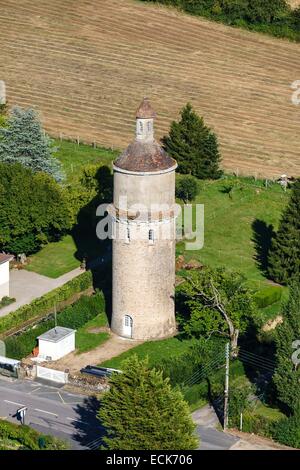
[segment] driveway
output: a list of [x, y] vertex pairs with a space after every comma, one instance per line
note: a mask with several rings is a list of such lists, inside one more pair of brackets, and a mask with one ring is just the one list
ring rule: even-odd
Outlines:
[[16, 299], [17, 301], [1, 309], [0, 310], [0, 317], [4, 316], [22, 306], [28, 304], [33, 300], [56, 288], [61, 286], [70, 280], [84, 272], [79, 268], [77, 268], [55, 279], [44, 276], [24, 269], [20, 270], [12, 269], [10, 272], [10, 296]]
[[233, 436], [218, 430], [216, 428], [219, 424], [218, 418], [214, 410], [210, 405], [207, 405], [197, 410], [192, 414], [193, 420], [197, 424], [196, 431], [200, 439], [200, 445], [199, 450], [229, 450], [240, 441], [239, 437]]

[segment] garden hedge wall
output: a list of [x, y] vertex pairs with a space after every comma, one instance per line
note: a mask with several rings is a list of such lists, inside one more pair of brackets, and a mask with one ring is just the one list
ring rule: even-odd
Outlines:
[[56, 303], [58, 312], [61, 308], [60, 304], [69, 299], [76, 294], [84, 291], [93, 286], [93, 279], [91, 271], [87, 271], [82, 274], [74, 278], [62, 286], [55, 289], [41, 297], [34, 300], [29, 304], [23, 306], [5, 316], [0, 319], [0, 336], [5, 336], [5, 333], [19, 326], [22, 326], [25, 322], [45, 316], [53, 310], [54, 303]]
[[35, 430], [25, 425], [22, 426], [0, 419], [0, 450], [10, 450], [9, 441], [20, 444], [19, 450], [66, 450], [68, 447], [65, 442], [51, 436], [41, 434]]
[[[57, 324], [60, 326], [74, 329], [78, 329], [83, 326], [89, 321], [99, 314], [105, 311], [105, 304], [103, 292], [98, 292], [92, 296], [83, 296], [75, 303], [65, 308], [62, 312], [57, 315]], [[35, 326], [20, 334], [9, 337], [5, 339], [6, 351], [7, 356], [14, 359], [21, 359], [30, 355], [37, 344], [37, 337], [55, 326], [54, 322], [54, 318], [42, 322]]]

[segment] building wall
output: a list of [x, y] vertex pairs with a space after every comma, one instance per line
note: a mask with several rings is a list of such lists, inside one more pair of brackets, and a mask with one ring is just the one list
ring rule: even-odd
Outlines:
[[46, 357], [50, 357], [54, 360], [57, 360], [75, 350], [75, 333], [72, 335], [70, 335], [65, 338], [57, 343], [43, 340], [44, 339], [39, 339], [39, 357], [46, 359]]
[[[129, 336], [125, 326], [125, 315], [129, 315], [133, 321], [131, 339], [142, 340], [162, 338], [174, 334], [176, 330], [174, 297], [175, 275], [175, 218], [170, 216], [164, 220], [148, 223], [142, 223], [134, 221], [122, 222], [114, 222], [115, 237], [113, 241], [113, 299], [112, 331], [121, 336]], [[152, 204], [166, 204], [171, 207], [175, 202], [175, 171], [154, 175], [145, 174], [140, 176], [126, 174], [116, 171], [114, 178], [114, 204], [118, 207], [120, 195], [128, 195], [128, 204], [144, 203], [149, 209]], [[149, 230], [153, 230], [154, 239], [151, 243], [149, 239]]]
[[152, 204], [163, 204], [172, 205], [175, 201], [175, 171], [164, 172], [156, 175], [150, 174], [151, 175], [143, 174], [139, 175], [126, 173], [115, 171], [114, 176], [114, 204], [116, 208], [123, 209], [127, 209], [124, 205], [126, 200], [128, 206], [135, 204], [144, 204], [149, 210]]
[[5, 296], [9, 296], [9, 262], [5, 262], [5, 263], [0, 264], [0, 300]]

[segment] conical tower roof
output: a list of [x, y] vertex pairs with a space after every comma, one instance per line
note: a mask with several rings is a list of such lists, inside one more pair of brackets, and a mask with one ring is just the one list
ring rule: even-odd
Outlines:
[[[129, 145], [123, 153], [115, 160], [114, 165], [116, 167], [131, 172], [158, 172], [167, 170], [176, 167], [176, 161], [170, 157], [157, 141], [153, 138], [152, 140], [137, 139], [131, 143]], [[152, 107], [148, 98], [144, 98], [137, 110], [136, 115], [136, 119], [155, 119], [156, 114]]]
[[152, 107], [148, 98], [146, 97], [144, 97], [144, 98], [140, 104], [136, 112], [136, 118], [139, 119], [154, 119], [156, 116], [156, 114]]

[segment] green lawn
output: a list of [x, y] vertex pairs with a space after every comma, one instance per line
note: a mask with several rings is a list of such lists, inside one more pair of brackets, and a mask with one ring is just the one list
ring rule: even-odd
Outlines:
[[[200, 193], [195, 202], [204, 205], [205, 216], [204, 235], [204, 246], [201, 250], [193, 251], [186, 251], [184, 241], [177, 243], [177, 255], [184, 254], [186, 260], [197, 259], [202, 263], [212, 266], [222, 266], [243, 272], [247, 278], [257, 283], [258, 287], [265, 283], [265, 277], [255, 261], [256, 251], [252, 224], [256, 222], [261, 237], [266, 239], [267, 227], [271, 224], [277, 227], [281, 212], [287, 201], [289, 192], [285, 193], [278, 184], [272, 184], [266, 189], [262, 181], [256, 181], [252, 178], [240, 178], [231, 199], [225, 189], [232, 181], [237, 182], [235, 177], [227, 177], [221, 180], [200, 182]], [[53, 278], [70, 271], [80, 264], [75, 255], [78, 248], [70, 235], [60, 241], [46, 246], [38, 253], [30, 257], [29, 269]], [[60, 148], [56, 155], [60, 160], [66, 173], [68, 182], [75, 182], [80, 173], [80, 168], [87, 163], [111, 164], [112, 159], [116, 157], [119, 152], [100, 148], [95, 149], [91, 146], [65, 141], [56, 140], [55, 144]], [[96, 245], [94, 250], [96, 255], [100, 250], [100, 246]], [[86, 244], [90, 252], [91, 240], [87, 240]], [[80, 244], [84, 252], [84, 244], [80, 239]], [[85, 234], [79, 234], [80, 238], [84, 238]]]
[[[94, 233], [89, 238], [86, 233], [76, 234], [64, 236], [60, 241], [47, 244], [37, 253], [29, 257], [29, 263], [26, 269], [33, 271], [51, 278], [56, 278], [74, 269], [80, 265], [79, 259], [85, 252], [96, 257], [101, 255], [101, 244]], [[67, 183], [74, 183], [80, 175], [80, 171], [83, 166], [89, 163], [97, 163], [110, 166], [112, 161], [119, 153], [119, 151], [113, 151], [109, 149], [97, 148], [88, 145], [80, 144], [79, 146], [73, 142], [55, 139], [54, 144], [58, 149], [55, 155], [62, 163], [67, 179]]]
[[84, 165], [97, 163], [110, 166], [113, 159], [119, 155], [120, 151], [113, 151], [109, 149], [101, 148], [94, 148], [93, 146], [75, 143], [69, 141], [56, 139], [54, 142], [54, 146], [59, 150], [53, 155], [60, 160], [67, 178], [67, 182], [70, 183], [74, 182], [78, 177], [80, 173], [80, 170]]
[[262, 221], [262, 224], [256, 224], [259, 228], [262, 235], [266, 241], [266, 228], [263, 224], [271, 224], [277, 228], [281, 212], [287, 201], [289, 192], [285, 193], [278, 184], [272, 184], [267, 190], [262, 182], [249, 178], [240, 178], [242, 189], [234, 190], [232, 199], [224, 192], [224, 188], [232, 181], [233, 177], [216, 181], [210, 181], [200, 182], [201, 191], [195, 202], [204, 205], [204, 247], [197, 251], [186, 251], [183, 240], [177, 246], [177, 254], [183, 254], [187, 260], [196, 259], [202, 263], [215, 267], [222, 266], [243, 272], [248, 279], [258, 281], [258, 284], [265, 279], [255, 260], [256, 254], [252, 224], [256, 221]]
[[107, 326], [108, 322], [105, 314], [101, 313], [88, 322], [81, 328], [76, 332], [76, 345], [77, 353], [81, 353], [86, 352], [95, 348], [100, 345], [108, 339], [110, 335], [106, 331], [94, 333], [89, 331], [93, 328], [98, 328]]
[[29, 263], [25, 268], [51, 278], [56, 278], [74, 269], [80, 265], [80, 261], [75, 256], [76, 251], [77, 251], [75, 243], [71, 235], [67, 235], [57, 242], [50, 243], [46, 245], [37, 253], [29, 257]]
[[178, 356], [187, 351], [191, 344], [191, 340], [181, 340], [176, 337], [166, 339], [159, 341], [149, 341], [135, 347], [125, 352], [120, 355], [102, 363], [101, 366], [116, 368], [120, 368], [122, 361], [126, 359], [136, 353], [140, 359], [144, 358], [148, 356], [149, 358], [149, 365], [153, 366], [160, 363], [162, 358], [174, 357]]

